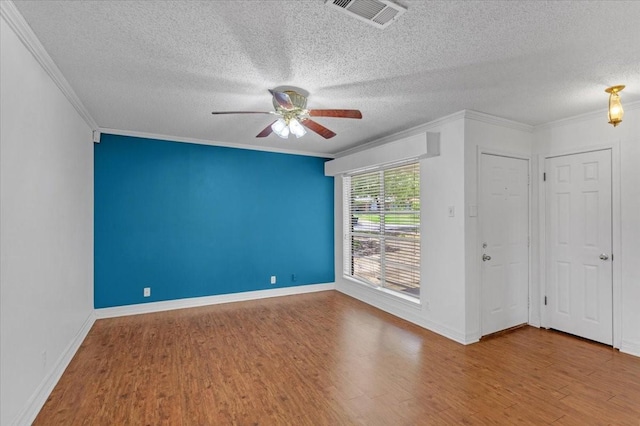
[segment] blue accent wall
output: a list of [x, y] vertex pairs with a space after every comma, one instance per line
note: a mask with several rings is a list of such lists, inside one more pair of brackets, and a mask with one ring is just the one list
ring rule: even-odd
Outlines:
[[[333, 178], [324, 176], [324, 159], [311, 157], [102, 134], [100, 143], [95, 145], [95, 308], [101, 308], [156, 301], [251, 291], [334, 281], [334, 233]], [[143, 287], [151, 287], [151, 297], [143, 297]], [[277, 284], [270, 285], [270, 275], [277, 275]]]

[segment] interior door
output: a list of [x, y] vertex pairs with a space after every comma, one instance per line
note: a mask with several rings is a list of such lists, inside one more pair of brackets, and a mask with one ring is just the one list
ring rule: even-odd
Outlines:
[[529, 187], [528, 160], [488, 154], [482, 154], [480, 166], [480, 228], [482, 245], [481, 250], [482, 261], [481, 274], [481, 296], [482, 336], [528, 322], [529, 231]]
[[607, 344], [613, 345], [612, 316], [612, 194], [611, 149], [548, 158], [545, 162], [546, 220], [546, 311], [549, 327]]

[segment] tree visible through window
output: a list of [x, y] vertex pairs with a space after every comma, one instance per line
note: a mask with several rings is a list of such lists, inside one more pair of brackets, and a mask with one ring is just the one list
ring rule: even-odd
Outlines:
[[345, 211], [344, 274], [374, 286], [381, 287], [415, 297], [419, 297], [420, 287], [420, 213], [419, 162], [348, 176], [344, 180], [344, 199]]

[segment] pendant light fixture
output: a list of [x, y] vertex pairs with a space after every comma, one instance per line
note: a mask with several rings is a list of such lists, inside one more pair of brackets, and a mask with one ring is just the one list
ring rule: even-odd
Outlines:
[[615, 85], [604, 90], [610, 94], [609, 99], [608, 116], [609, 120], [609, 124], [611, 124], [615, 127], [622, 122], [622, 120], [624, 113], [620, 100], [619, 92], [623, 90], [626, 87], [623, 85]]

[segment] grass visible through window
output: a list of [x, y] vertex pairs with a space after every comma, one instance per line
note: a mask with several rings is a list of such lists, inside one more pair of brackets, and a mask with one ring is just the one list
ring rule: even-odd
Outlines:
[[[385, 223], [389, 224], [402, 225], [418, 225], [420, 222], [419, 216], [415, 215], [397, 214], [385, 214]], [[375, 223], [380, 223], [380, 214], [357, 214], [353, 216], [358, 218], [359, 221], [365, 221]]]

